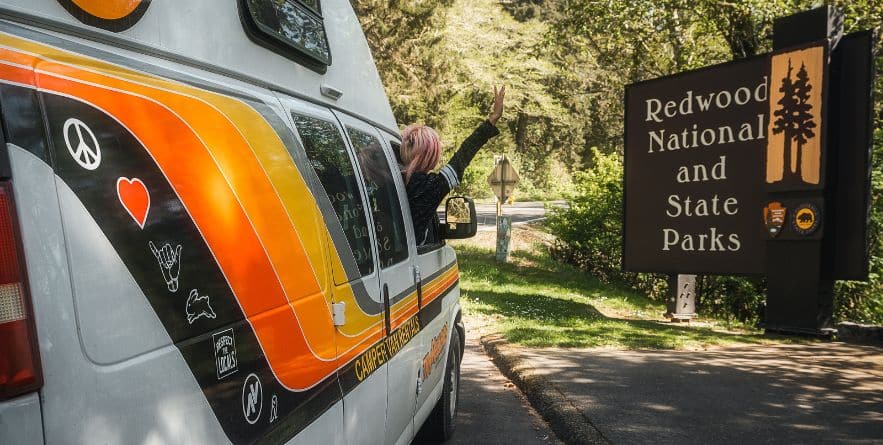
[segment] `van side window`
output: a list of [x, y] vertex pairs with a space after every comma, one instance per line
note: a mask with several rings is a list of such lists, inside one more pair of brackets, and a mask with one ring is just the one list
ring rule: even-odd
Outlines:
[[357, 154], [356, 158], [363, 174], [368, 195], [370, 207], [374, 221], [381, 268], [385, 268], [407, 259], [408, 255], [408, 246], [401, 206], [393, 176], [393, 172], [377, 137], [354, 128], [347, 126], [346, 130]]
[[370, 274], [373, 270], [373, 260], [368, 233], [368, 226], [354, 168], [346, 150], [344, 141], [334, 124], [324, 120], [292, 113], [293, 120], [301, 137], [307, 156], [325, 191], [337, 215], [362, 276]]
[[242, 14], [248, 30], [259, 33], [261, 37], [269, 38], [275, 45], [285, 49], [294, 50], [325, 66], [331, 65], [331, 55], [327, 35], [324, 27], [319, 0], [241, 0], [247, 10], [247, 14]]

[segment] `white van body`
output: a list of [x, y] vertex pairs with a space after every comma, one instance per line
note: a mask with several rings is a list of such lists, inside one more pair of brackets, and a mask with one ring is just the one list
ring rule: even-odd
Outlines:
[[[457, 262], [452, 248], [440, 244], [418, 251], [395, 152], [399, 142], [397, 126], [357, 17], [345, 0], [0, 0], [0, 107], [5, 153], [0, 154], [0, 190], [9, 207], [0, 237], [0, 264], [21, 275], [1, 284], [18, 290], [0, 297], [0, 444], [64, 444], [253, 443], [348, 444], [409, 443], [431, 413], [444, 407], [443, 389], [453, 392], [453, 413], [464, 331], [460, 318]], [[267, 10], [278, 15], [279, 36], [268, 35]], [[299, 48], [285, 46], [299, 38]]]

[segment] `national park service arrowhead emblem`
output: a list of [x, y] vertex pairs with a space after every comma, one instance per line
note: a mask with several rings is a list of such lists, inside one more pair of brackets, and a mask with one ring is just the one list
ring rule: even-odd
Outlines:
[[798, 206], [794, 212], [792, 224], [795, 231], [801, 235], [807, 236], [815, 232], [820, 224], [821, 215], [817, 207], [810, 203], [805, 203]]
[[768, 232], [772, 238], [779, 235], [785, 222], [787, 210], [780, 202], [775, 201], [769, 203], [763, 210], [764, 221]]

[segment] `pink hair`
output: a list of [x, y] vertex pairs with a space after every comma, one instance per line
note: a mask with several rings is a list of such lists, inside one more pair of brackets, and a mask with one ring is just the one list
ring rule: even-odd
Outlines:
[[413, 124], [406, 127], [402, 132], [402, 144], [400, 149], [401, 159], [405, 166], [405, 180], [408, 184], [413, 173], [422, 172], [428, 172], [437, 166], [439, 160], [441, 149], [438, 135], [435, 130], [430, 127], [420, 124]]

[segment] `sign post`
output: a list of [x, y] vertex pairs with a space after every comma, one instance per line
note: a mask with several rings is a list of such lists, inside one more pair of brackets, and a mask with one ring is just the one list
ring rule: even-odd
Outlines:
[[666, 307], [667, 311], [664, 316], [674, 322], [689, 321], [697, 316], [695, 309], [696, 275], [670, 275], [668, 282], [669, 287]]
[[[766, 244], [767, 303], [764, 324], [766, 330], [814, 334], [832, 332], [834, 279], [867, 279], [867, 216], [870, 169], [870, 116], [872, 108], [873, 61], [868, 58], [874, 42], [869, 33], [859, 33], [843, 37], [843, 14], [834, 7], [828, 6], [775, 20], [773, 46], [778, 51], [821, 39], [831, 42], [830, 58], [824, 66], [825, 77], [814, 85], [807, 84], [805, 73], [814, 71], [798, 57], [787, 60], [783, 57], [773, 61], [774, 74], [771, 87], [780, 89], [780, 100], [770, 107], [776, 118], [771, 124], [771, 137], [784, 148], [782, 175], [777, 174], [780, 164], [767, 160], [767, 206], [778, 205], [785, 216], [784, 227], [798, 235], [773, 237]], [[806, 141], [804, 135], [818, 134], [819, 147], [818, 166], [805, 156], [813, 153], [812, 140]], [[820, 107], [822, 120], [811, 126], [804, 104]], [[816, 92], [809, 86], [821, 92], [822, 102], [813, 102], [812, 95]]]
[[828, 6], [776, 20], [774, 27], [774, 52], [627, 86], [626, 92], [623, 268], [628, 271], [674, 274], [767, 275], [768, 288], [765, 324], [768, 330], [822, 334], [831, 327], [834, 279], [867, 280], [868, 266], [867, 250], [873, 70], [873, 40], [870, 31], [841, 37], [843, 18], [835, 8]]
[[497, 221], [497, 230], [496, 257], [497, 261], [505, 263], [508, 259], [509, 243], [511, 235], [511, 217], [502, 216], [502, 204], [511, 197], [515, 187], [519, 180], [518, 174], [505, 155], [502, 155], [499, 159], [495, 159], [495, 166], [488, 178], [488, 182], [492, 189], [496, 197]]
[[495, 258], [497, 262], [504, 263], [508, 262], [509, 246], [511, 235], [511, 216], [501, 216], [497, 219], [497, 238]]

